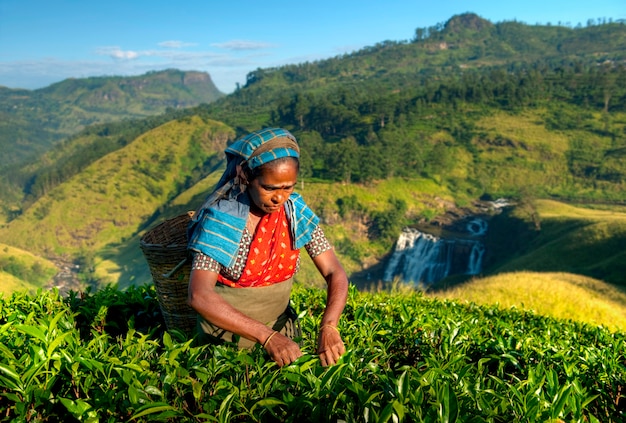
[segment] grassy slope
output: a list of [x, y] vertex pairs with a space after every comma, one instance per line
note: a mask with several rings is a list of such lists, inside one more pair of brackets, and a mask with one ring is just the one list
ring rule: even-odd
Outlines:
[[116, 284], [121, 290], [133, 285], [151, 284], [152, 280], [147, 263], [139, 247], [141, 237], [151, 228], [165, 220], [196, 209], [203, 201], [207, 194], [217, 181], [223, 172], [223, 168], [219, 168], [198, 183], [175, 198], [167, 205], [166, 210], [145, 229], [129, 238], [125, 243], [110, 246], [100, 252], [97, 262], [96, 271], [97, 278]]
[[609, 210], [602, 210], [578, 207], [548, 200], [537, 200], [536, 205], [540, 218], [541, 229], [538, 234], [530, 243], [524, 252], [495, 269], [496, 273], [521, 270], [546, 271], [559, 271], [583, 274], [619, 285], [626, 286], [626, 234], [626, 209], [622, 207]]
[[25, 280], [5, 271], [0, 271], [0, 293], [8, 295], [14, 292], [23, 292], [25, 291], [33, 293], [38, 288], [42, 286], [56, 273], [56, 267], [52, 262], [36, 256], [29, 252], [0, 243], [0, 259], [4, 262], [10, 261], [15, 264], [23, 271], [28, 272], [29, 280]]
[[0, 285], [3, 287], [0, 291], [0, 295], [7, 297], [14, 293], [23, 292], [32, 292], [36, 291], [36, 287], [32, 284], [17, 277], [9, 273], [0, 271]]
[[[564, 154], [568, 147], [568, 139], [565, 134], [547, 130], [544, 125], [540, 110], [529, 110], [523, 113], [515, 115], [505, 112], [498, 112], [477, 122], [477, 128], [485, 135], [476, 137], [473, 142], [476, 146], [482, 161], [488, 164], [480, 169], [489, 169], [490, 191], [497, 191], [509, 189], [513, 186], [522, 186], [526, 183], [532, 186], [553, 185], [558, 185], [568, 172], [565, 161]], [[545, 180], [547, 174], [551, 180]]]
[[601, 281], [587, 277], [569, 273], [547, 272], [546, 273], [521, 271], [501, 274], [472, 280], [467, 283], [442, 291], [434, 291], [427, 295], [442, 299], [449, 299], [485, 305], [496, 304], [504, 308], [516, 308], [533, 311], [538, 314], [563, 319], [569, 319], [606, 327], [612, 330], [626, 331], [626, 293], [616, 287]]
[[[483, 304], [499, 304], [504, 307], [514, 307], [533, 310], [539, 314], [582, 321], [605, 326], [613, 329], [626, 330], [626, 300], [624, 275], [626, 271], [626, 209], [614, 206], [606, 210], [579, 207], [549, 200], [536, 200], [535, 205], [540, 218], [541, 229], [523, 252], [490, 271], [491, 276], [473, 279], [465, 283], [439, 291], [434, 291], [430, 294], [437, 297], [455, 299]], [[598, 280], [589, 276], [596, 274], [603, 277]]]
[[[478, 135], [473, 138], [472, 142], [480, 162], [476, 167], [474, 178], [479, 181], [487, 192], [518, 192], [523, 190], [545, 194], [572, 195], [581, 197], [601, 198], [603, 190], [613, 190], [612, 196], [623, 197], [622, 190], [617, 186], [611, 186], [598, 180], [594, 186], [574, 185], [568, 168], [567, 153], [572, 141], [581, 141], [601, 151], [611, 148], [615, 140], [608, 134], [603, 134], [603, 117], [599, 114], [591, 114], [580, 108], [570, 107], [571, 113], [581, 117], [581, 129], [555, 130], [548, 127], [547, 123], [551, 117], [551, 113], [543, 108], [529, 109], [519, 112], [494, 111], [491, 115], [479, 119], [476, 123], [476, 131]], [[626, 113], [617, 112], [611, 114], [610, 120], [614, 133], [622, 133], [626, 127]]]
[[[42, 255], [67, 254], [79, 254], [83, 249], [94, 253], [110, 244], [120, 243], [138, 231], [141, 225], [153, 215], [158, 208], [176, 194], [192, 170], [201, 165], [204, 160], [222, 149], [227, 139], [232, 136], [232, 130], [222, 124], [212, 121], [205, 122], [198, 118], [192, 118], [181, 122], [177, 121], [170, 122], [143, 135], [122, 149], [104, 157], [90, 166], [84, 171], [39, 200], [21, 216], [0, 230], [0, 237], [7, 243]], [[32, 222], [38, 222], [35, 229]], [[32, 237], [34, 230], [38, 234]]]

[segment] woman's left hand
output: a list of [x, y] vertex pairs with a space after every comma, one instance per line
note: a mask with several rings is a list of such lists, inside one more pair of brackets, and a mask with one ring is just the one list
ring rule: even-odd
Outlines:
[[319, 331], [317, 353], [319, 355], [322, 366], [327, 366], [335, 364], [341, 355], [345, 353], [345, 347], [341, 337], [339, 331], [336, 327], [327, 324], [322, 326]]

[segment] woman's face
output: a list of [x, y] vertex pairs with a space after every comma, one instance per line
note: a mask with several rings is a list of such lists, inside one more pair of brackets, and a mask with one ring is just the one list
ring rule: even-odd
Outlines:
[[289, 197], [293, 191], [297, 182], [298, 170], [297, 162], [294, 160], [282, 160], [275, 163], [270, 162], [262, 167], [260, 175], [248, 184], [247, 189], [252, 201], [253, 211], [259, 211], [263, 213], [272, 213], [278, 211]]

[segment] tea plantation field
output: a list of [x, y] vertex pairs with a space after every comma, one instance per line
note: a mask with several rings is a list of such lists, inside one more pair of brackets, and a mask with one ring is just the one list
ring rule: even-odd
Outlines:
[[228, 346], [197, 346], [188, 336], [176, 330], [164, 331], [154, 287], [144, 286], [121, 292], [112, 288], [62, 297], [55, 292], [40, 292], [35, 295], [15, 294], [0, 300], [0, 422], [120, 422], [124, 421], [219, 422], [239, 421], [274, 422], [625, 422], [626, 335], [603, 327], [545, 317], [529, 312], [428, 298], [419, 293], [363, 293], [352, 289], [340, 328], [348, 350], [339, 363], [326, 369], [313, 354], [316, 332], [326, 296], [323, 290], [295, 286], [293, 304], [300, 311], [305, 356], [290, 366], [279, 368], [259, 348], [240, 352]]

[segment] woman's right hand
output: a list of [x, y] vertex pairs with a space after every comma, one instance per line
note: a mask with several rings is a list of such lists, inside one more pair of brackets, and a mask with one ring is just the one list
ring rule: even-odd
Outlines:
[[291, 364], [294, 361], [303, 355], [298, 344], [288, 337], [278, 332], [271, 334], [271, 339], [264, 344], [264, 347], [270, 356], [280, 367]]

